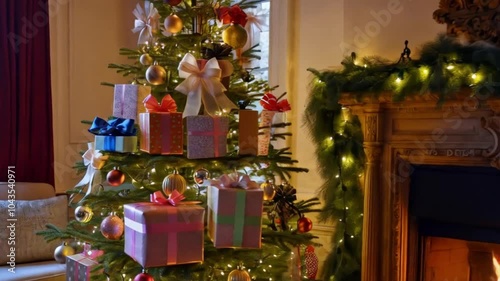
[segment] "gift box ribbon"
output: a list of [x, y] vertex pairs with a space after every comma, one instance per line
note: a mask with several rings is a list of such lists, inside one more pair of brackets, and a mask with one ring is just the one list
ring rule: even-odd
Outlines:
[[134, 120], [132, 119], [117, 118], [109, 121], [105, 121], [104, 119], [97, 117], [96, 116], [88, 131], [93, 134], [96, 135], [122, 136], [131, 136], [135, 135], [136, 131], [134, 124]]
[[[246, 191], [242, 190], [236, 191], [236, 209], [234, 215], [221, 215], [217, 213], [215, 219], [215, 224], [226, 224], [233, 225], [233, 245], [239, 247], [243, 245], [244, 225], [260, 226], [261, 222], [261, 216], [245, 216], [246, 200]], [[212, 183], [218, 185], [222, 188], [233, 188], [250, 190], [259, 189], [259, 185], [254, 180], [253, 182], [247, 174], [233, 173], [229, 174], [225, 174], [220, 177], [218, 181]]]
[[260, 103], [265, 110], [283, 112], [291, 110], [291, 107], [286, 98], [280, 101], [272, 94], [271, 93], [267, 93], [261, 98]]
[[222, 111], [228, 112], [237, 106], [223, 93], [226, 89], [220, 80], [221, 76], [221, 70], [217, 61], [215, 58], [209, 59], [201, 70], [196, 59], [192, 54], [187, 53], [181, 61], [178, 68], [180, 77], [186, 79], [174, 89], [188, 96], [183, 114], [183, 118], [187, 116], [197, 116], [203, 102], [206, 114], [213, 116]]
[[156, 98], [154, 96], [150, 95], [149, 95], [145, 98], [143, 102], [147, 112], [151, 113], [152, 112], [176, 112], [177, 110], [177, 106], [175, 100], [168, 94], [162, 98], [161, 102], [158, 102]]

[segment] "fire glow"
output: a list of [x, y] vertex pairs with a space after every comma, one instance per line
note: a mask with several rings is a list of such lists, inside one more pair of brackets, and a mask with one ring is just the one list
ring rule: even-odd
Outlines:
[[500, 281], [500, 265], [498, 260], [497, 257], [493, 251], [492, 253], [492, 259], [494, 270], [496, 276], [495, 277], [496, 279], [494, 280]]

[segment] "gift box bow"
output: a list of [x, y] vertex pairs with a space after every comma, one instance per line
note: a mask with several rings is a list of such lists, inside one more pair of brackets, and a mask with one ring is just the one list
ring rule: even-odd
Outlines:
[[215, 183], [221, 187], [226, 188], [240, 188], [250, 190], [255, 189], [259, 189], [259, 185], [254, 181], [251, 180], [249, 176], [245, 174], [236, 173], [233, 173], [229, 174], [225, 174], [220, 177], [219, 180], [215, 182]]
[[238, 107], [223, 93], [226, 89], [220, 80], [222, 72], [215, 57], [207, 61], [204, 67], [200, 68], [196, 59], [192, 54], [187, 53], [181, 61], [178, 68], [180, 77], [185, 79], [174, 89], [186, 95], [187, 95], [187, 102], [183, 113], [183, 117], [190, 116], [197, 116], [203, 102], [205, 113], [213, 116], [223, 111], [227, 112]]
[[267, 93], [261, 98], [260, 103], [265, 110], [283, 112], [291, 110], [291, 107], [287, 99], [280, 100], [277, 98], [271, 93]]
[[[95, 193], [95, 189], [100, 185], [100, 173], [95, 173], [103, 167], [109, 156], [102, 154], [99, 150], [95, 150], [95, 146], [94, 142], [89, 142], [87, 151], [82, 155], [84, 165], [87, 167], [86, 173], [79, 183], [76, 184], [75, 187], [80, 187], [88, 184], [87, 190], [85, 196], [78, 202], [81, 202], [84, 198], [90, 194]], [[73, 193], [70, 197], [70, 203], [72, 203], [76, 196], [84, 191], [84, 187], [82, 187], [79, 193]], [[93, 178], [98, 174], [98, 179], [96, 180]], [[95, 184], [96, 181], [99, 184]]]
[[161, 191], [157, 191], [150, 195], [150, 201], [154, 203], [157, 203], [163, 205], [170, 205], [175, 207], [176, 206], [184, 199], [185, 199], [184, 195], [183, 195], [176, 190], [174, 190], [167, 199]]
[[158, 10], [154, 6], [154, 4], [146, 0], [144, 10], [138, 3], [133, 13], [136, 18], [132, 32], [136, 33], [139, 32], [138, 44], [145, 44], [153, 39], [153, 33], [157, 31], [159, 23], [158, 24], [160, 16]]
[[150, 93], [143, 101], [143, 103], [145, 107], [147, 112], [151, 113], [152, 112], [176, 112], [177, 110], [177, 106], [175, 100], [168, 94], [164, 96], [160, 102], [153, 96]]
[[117, 118], [109, 121], [105, 121], [104, 119], [97, 117], [96, 116], [89, 130], [89, 132], [95, 135], [123, 136], [132, 136], [136, 134], [136, 130], [134, 126], [134, 120], [132, 119]]

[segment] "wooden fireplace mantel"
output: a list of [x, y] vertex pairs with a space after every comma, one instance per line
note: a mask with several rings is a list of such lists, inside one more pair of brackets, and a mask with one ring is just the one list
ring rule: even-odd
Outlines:
[[409, 184], [412, 171], [411, 165], [417, 164], [463, 166], [493, 166], [500, 169], [500, 98], [486, 97], [471, 97], [470, 92], [465, 91], [456, 94], [440, 105], [438, 95], [431, 94], [416, 95], [401, 102], [394, 102], [391, 93], [384, 93], [379, 95], [357, 99], [350, 94], [341, 96], [340, 103], [360, 119], [364, 136], [364, 147], [367, 158], [364, 180], [364, 209], [362, 263], [362, 281], [418, 281], [418, 235], [415, 222], [408, 216]]

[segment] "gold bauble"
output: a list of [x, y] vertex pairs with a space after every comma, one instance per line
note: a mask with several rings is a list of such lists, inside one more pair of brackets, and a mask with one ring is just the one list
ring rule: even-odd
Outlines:
[[167, 195], [169, 195], [175, 190], [181, 194], [182, 194], [186, 191], [187, 185], [186, 181], [182, 175], [180, 175], [175, 169], [174, 173], [169, 175], [165, 177], [162, 184], [162, 188], [163, 192]]
[[112, 240], [119, 240], [122, 235], [124, 231], [124, 225], [123, 220], [119, 217], [115, 215], [111, 215], [107, 217], [101, 222], [100, 228], [102, 235], [106, 238]]
[[164, 26], [167, 31], [171, 33], [177, 33], [181, 31], [183, 27], [183, 23], [181, 19], [177, 15], [173, 14], [172, 14], [165, 18], [164, 22]]
[[242, 269], [238, 269], [240, 268], [234, 270], [229, 273], [227, 281], [251, 281], [251, 278], [248, 272]]
[[145, 76], [148, 82], [153, 85], [160, 85], [165, 83], [167, 74], [166, 71], [162, 66], [158, 65], [150, 65], [146, 71], [146, 75]]
[[93, 214], [93, 212], [91, 208], [87, 206], [78, 206], [75, 210], [75, 219], [80, 222], [85, 223], [89, 222], [92, 218]]
[[54, 258], [57, 262], [62, 264], [65, 263], [66, 263], [66, 257], [69, 256], [76, 254], [74, 248], [70, 247], [65, 241], [63, 244], [57, 247], [56, 248], [54, 252]]
[[273, 199], [275, 195], [276, 192], [275, 191], [274, 185], [272, 182], [268, 181], [265, 182], [260, 185], [260, 187], [263, 192], [263, 199], [267, 201], [269, 201]]
[[154, 60], [153, 59], [149, 54], [142, 54], [139, 59], [140, 63], [145, 66], [148, 66], [152, 64]]
[[231, 46], [235, 49], [238, 49], [244, 47], [247, 41], [248, 37], [247, 31], [240, 25], [238, 24], [231, 24], [229, 27], [224, 30], [222, 34], [223, 42]]

